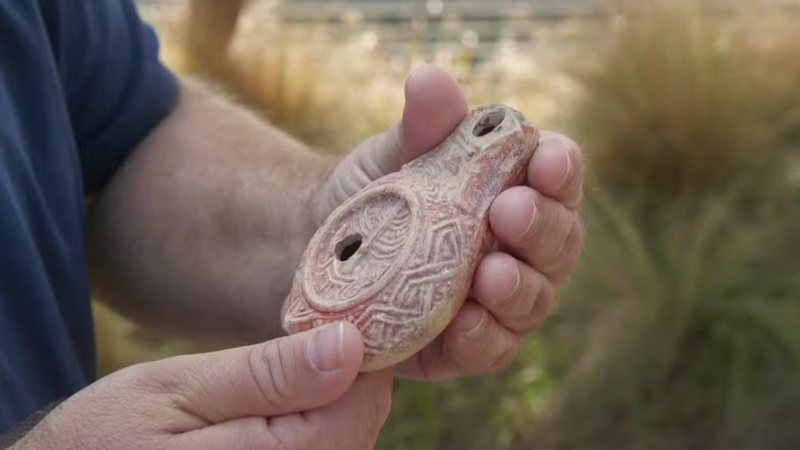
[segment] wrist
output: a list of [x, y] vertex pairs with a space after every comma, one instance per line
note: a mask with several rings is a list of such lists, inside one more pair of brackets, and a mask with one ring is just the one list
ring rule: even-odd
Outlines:
[[26, 431], [20, 430], [12, 431], [10, 435], [4, 436], [0, 440], [0, 448], [7, 448], [10, 450], [29, 450], [47, 448], [63, 448], [65, 441], [61, 441], [60, 445], [53, 445], [57, 442], [52, 439], [54, 434], [48, 428], [48, 424], [42, 421]]
[[32, 414], [27, 418], [13, 427], [4, 434], [0, 435], [0, 449], [13, 449], [18, 450], [40, 448], [55, 448], [51, 445], [43, 445], [48, 443], [45, 437], [46, 433], [42, 430], [48, 426], [45, 422], [51, 411], [58, 407], [62, 400], [59, 400], [54, 402], [42, 409]]

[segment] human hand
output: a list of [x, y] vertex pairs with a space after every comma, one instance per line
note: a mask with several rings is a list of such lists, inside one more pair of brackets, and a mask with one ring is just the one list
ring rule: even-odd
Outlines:
[[132, 366], [103, 378], [65, 401], [55, 409], [12, 448], [21, 450], [38, 448], [81, 449], [261, 449], [371, 449], [390, 410], [392, 374], [388, 371], [357, 375], [363, 356], [363, 344], [359, 333], [352, 324], [336, 323], [319, 329], [250, 346], [204, 354], [174, 357], [160, 361]]
[[[398, 375], [416, 379], [437, 380], [494, 372], [505, 367], [522, 347], [529, 333], [539, 325], [553, 307], [558, 289], [573, 269], [582, 247], [583, 230], [577, 210], [582, 196], [583, 171], [581, 149], [571, 140], [554, 132], [543, 132], [537, 149], [528, 166], [526, 185], [510, 188], [496, 198], [490, 210], [490, 226], [497, 240], [497, 250], [486, 255], [478, 264], [470, 297], [443, 333], [424, 349], [396, 367]], [[405, 86], [406, 102], [402, 119], [389, 130], [365, 141], [337, 166], [321, 195], [318, 216], [320, 222], [336, 207], [375, 179], [398, 170], [403, 164], [432, 149], [449, 135], [467, 114], [468, 108], [462, 89], [446, 72], [434, 66], [424, 66], [412, 72]]]

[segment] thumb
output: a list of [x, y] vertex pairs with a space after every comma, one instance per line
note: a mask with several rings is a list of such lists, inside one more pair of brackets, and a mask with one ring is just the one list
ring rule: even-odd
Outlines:
[[[463, 91], [457, 81], [446, 71], [434, 65], [423, 65], [412, 71], [405, 84], [405, 104], [400, 126], [396, 128], [400, 135], [401, 148], [388, 149], [398, 153], [398, 159], [402, 165], [432, 149], [446, 138], [460, 123], [468, 113], [467, 102]], [[398, 170], [398, 167], [387, 167], [390, 172]]]
[[336, 169], [332, 176], [329, 197], [325, 199], [322, 217], [326, 216], [329, 212], [372, 181], [400, 169], [402, 165], [432, 149], [447, 137], [459, 124], [467, 114], [467, 103], [461, 87], [445, 70], [433, 65], [423, 65], [412, 71], [405, 84], [405, 105], [402, 118], [388, 130], [368, 139], [358, 146]]
[[411, 72], [405, 84], [405, 104], [401, 120], [388, 130], [365, 141], [353, 153], [356, 161], [373, 180], [387, 174], [397, 171], [404, 164], [432, 149], [446, 138], [464, 118], [468, 111], [467, 103], [463, 92], [457, 81], [444, 70], [431, 64], [418, 67]]
[[352, 324], [341, 322], [324, 327], [250, 346], [198, 355], [181, 356], [161, 361], [152, 365], [157, 386], [176, 400], [178, 410], [189, 412], [209, 423], [217, 423], [247, 416], [271, 417], [311, 409], [330, 403], [342, 395], [355, 380], [363, 359], [363, 344], [359, 332]]

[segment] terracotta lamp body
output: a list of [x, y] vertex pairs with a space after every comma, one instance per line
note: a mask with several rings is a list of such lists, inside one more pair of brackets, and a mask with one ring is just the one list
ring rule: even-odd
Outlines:
[[517, 111], [502, 105], [492, 105], [473, 110], [450, 136], [434, 149], [402, 167], [400, 171], [374, 181], [335, 210], [312, 238], [302, 258], [283, 312], [283, 327], [290, 334], [342, 320], [355, 324], [361, 332], [365, 343], [365, 355], [362, 371], [378, 370], [402, 361], [423, 348], [443, 331], [467, 298], [478, 261], [493, 243], [488, 221], [489, 208], [496, 196], [506, 188], [524, 182], [527, 164], [538, 144], [538, 131]]

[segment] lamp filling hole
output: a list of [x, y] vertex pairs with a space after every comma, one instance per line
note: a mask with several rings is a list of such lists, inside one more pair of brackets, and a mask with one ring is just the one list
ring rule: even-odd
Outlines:
[[505, 118], [505, 111], [501, 110], [494, 110], [483, 115], [473, 128], [473, 132], [474, 136], [479, 137], [485, 136], [498, 128]]
[[357, 234], [353, 234], [346, 237], [337, 243], [335, 249], [336, 256], [339, 261], [347, 261], [360, 249], [363, 239], [361, 235]]

